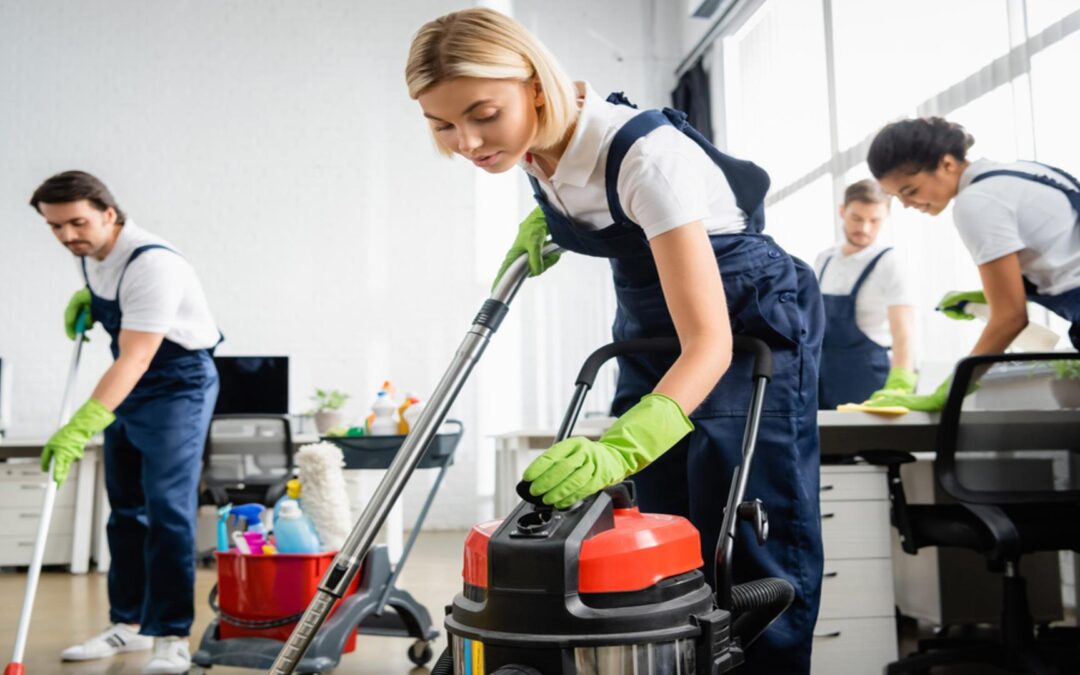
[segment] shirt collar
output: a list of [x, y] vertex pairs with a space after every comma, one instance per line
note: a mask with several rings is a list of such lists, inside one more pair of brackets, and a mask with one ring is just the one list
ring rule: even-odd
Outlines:
[[133, 248], [137, 227], [132, 220], [126, 219], [125, 224], [120, 228], [120, 232], [115, 243], [106, 258], [99, 262], [110, 264], [117, 260], [122, 259], [126, 260]]
[[[573, 134], [553, 174], [550, 178], [550, 182], [584, 188], [597, 165], [609, 122], [603, 101], [587, 82], [576, 82], [575, 86], [578, 96], [579, 112]], [[527, 154], [523, 168], [536, 177], [543, 178], [542, 172], [532, 163]]]
[[880, 241], [875, 241], [872, 245], [846, 256], [843, 253], [844, 244], [837, 245], [836, 254], [839, 258], [844, 260], [859, 261], [865, 260], [879, 253], [884, 247]]
[[961, 175], [958, 184], [957, 190], [958, 192], [969, 186], [974, 179], [980, 174], [985, 172], [987, 161], [984, 159], [979, 159], [970, 162], [968, 166]]

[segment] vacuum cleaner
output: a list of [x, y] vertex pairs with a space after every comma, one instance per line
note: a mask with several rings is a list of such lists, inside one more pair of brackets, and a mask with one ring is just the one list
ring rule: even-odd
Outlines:
[[[455, 598], [446, 621], [451, 643], [433, 668], [432, 675], [532, 675], [649, 673], [653, 675], [720, 675], [740, 665], [744, 649], [793, 601], [794, 589], [783, 579], [765, 579], [733, 586], [730, 564], [738, 520], [750, 520], [760, 544], [768, 537], [766, 508], [758, 501], [744, 501], [766, 386], [771, 376], [771, 353], [762, 341], [736, 335], [735, 350], [754, 354], [754, 390], [743, 441], [743, 463], [734, 470], [716, 556], [715, 595], [698, 569], [702, 565], [699, 534], [685, 519], [670, 515], [642, 514], [634, 507], [633, 488], [625, 483], [596, 494], [564, 511], [524, 501], [504, 521], [476, 526], [466, 541], [464, 591]], [[379, 530], [503, 318], [529, 272], [524, 254], [509, 267], [475, 318], [448, 369], [319, 586], [318, 590], [268, 672], [272, 675], [291, 675], [336, 602], [347, 592]], [[619, 353], [678, 351], [677, 339], [620, 342], [597, 351], [584, 365], [557, 440], [568, 437], [601, 364]], [[556, 244], [547, 244], [544, 255], [561, 251]], [[528, 495], [527, 486], [521, 485], [518, 494]]]
[[[731, 553], [738, 520], [749, 520], [761, 544], [768, 538], [767, 512], [760, 501], [743, 501], [760, 418], [765, 385], [771, 376], [771, 354], [763, 341], [736, 335], [735, 350], [755, 354], [754, 391], [743, 446], [743, 463], [735, 470], [716, 552], [715, 596], [703, 577], [699, 533], [686, 519], [677, 516], [641, 513], [635, 505], [633, 483], [628, 481], [590, 497], [564, 511], [551, 508], [532, 496], [524, 481], [516, 489], [523, 500], [506, 519], [474, 526], [465, 541], [464, 590], [456, 597], [445, 621], [451, 644], [434, 668], [433, 675], [617, 675], [640, 673], [655, 675], [716, 675], [731, 671], [743, 662], [743, 649], [786, 609], [795, 595], [790, 584], [782, 579], [763, 579], [734, 587], [731, 578]], [[594, 352], [578, 374], [576, 392], [555, 440], [568, 438], [600, 365], [612, 357], [641, 352], [679, 352], [678, 340], [665, 338], [614, 343]]]

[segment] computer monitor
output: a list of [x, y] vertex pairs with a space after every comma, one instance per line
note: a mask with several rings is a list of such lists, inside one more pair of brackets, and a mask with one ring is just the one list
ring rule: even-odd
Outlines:
[[220, 377], [220, 390], [214, 414], [288, 414], [289, 400], [288, 356], [215, 356], [214, 361]]

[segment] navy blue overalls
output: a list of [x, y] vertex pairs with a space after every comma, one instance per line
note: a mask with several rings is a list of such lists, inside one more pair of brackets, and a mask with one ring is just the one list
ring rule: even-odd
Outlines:
[[[1025, 291], [1029, 300], [1039, 304], [1071, 322], [1071, 326], [1068, 335], [1074, 348], [1080, 351], [1080, 287], [1052, 296], [1040, 294], [1033, 283], [1024, 277]], [[1050, 177], [1013, 170], [992, 170], [979, 175], [972, 180], [971, 184], [996, 176], [1008, 176], [1039, 183], [1056, 189], [1064, 193], [1077, 216], [1076, 226], [1080, 228], [1080, 181], [1067, 172], [1048, 165], [1041, 164], [1067, 178], [1072, 184], [1073, 188], [1068, 187]]]
[[[823, 323], [820, 293], [812, 269], [780, 249], [771, 238], [761, 233], [764, 225], [763, 199], [770, 183], [767, 174], [756, 165], [722, 154], [686, 122], [684, 113], [669, 109], [644, 111], [627, 122], [615, 135], [606, 159], [606, 193], [613, 224], [598, 231], [579, 227], [551, 206], [535, 178], [529, 177], [554, 241], [569, 251], [610, 259], [618, 305], [613, 330], [615, 340], [676, 336], [648, 241], [641, 227], [628, 219], [619, 202], [616, 186], [621, 163], [634, 141], [669, 123], [695, 141], [723, 171], [741, 208], [748, 216], [747, 232], [710, 237], [723, 282], [733, 333], [755, 336], [767, 342], [773, 351], [774, 377], [767, 390], [763, 418], [747, 497], [762, 499], [769, 509], [771, 533], [767, 545], [759, 548], [747, 523], [740, 525], [733, 570], [736, 583], [763, 577], [786, 577], [796, 588], [797, 600], [750, 649], [745, 673], [809, 673], [812, 632], [817, 617], [823, 562], [819, 508], [819, 443], [817, 425], [817, 374]], [[700, 531], [706, 578], [712, 581], [714, 554], [733, 468], [741, 461], [741, 446], [751, 393], [750, 358], [737, 353], [727, 373], [691, 417], [696, 430], [634, 477], [642, 510], [686, 516]], [[674, 362], [674, 356], [633, 355], [619, 358], [619, 376], [612, 414], [621, 415], [650, 392]], [[609, 102], [629, 104], [621, 95], [612, 94]]]
[[[887, 248], [874, 257], [861, 273], [848, 295], [823, 294], [825, 317], [825, 328], [820, 369], [819, 392], [819, 407], [824, 410], [831, 410], [842, 404], [864, 402], [873, 392], [882, 388], [887, 378], [891, 363], [888, 350], [867, 336], [858, 326], [856, 320], [856, 302], [858, 293], [883, 256], [893, 249]], [[832, 257], [830, 256], [822, 266], [819, 281], [823, 279]]]
[[[108, 576], [111, 623], [141, 624], [140, 633], [153, 636], [188, 636], [194, 615], [195, 535], [198, 485], [204, 445], [219, 386], [210, 350], [189, 350], [165, 338], [138, 385], [115, 411], [116, 421], [104, 431], [105, 483], [112, 511], [106, 528], [112, 558]], [[110, 334], [113, 357], [118, 358], [122, 313], [119, 300], [120, 288], [128, 266], [147, 250], [171, 248], [152, 243], [135, 249], [123, 267], [113, 300], [104, 299], [91, 288], [83, 259], [83, 274], [91, 294], [91, 314]]]

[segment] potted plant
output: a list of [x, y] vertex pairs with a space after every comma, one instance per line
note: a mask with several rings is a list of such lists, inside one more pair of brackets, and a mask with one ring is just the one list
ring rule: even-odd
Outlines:
[[339, 410], [349, 398], [348, 394], [335, 390], [317, 389], [311, 398], [315, 403], [315, 407], [312, 412], [318, 432], [322, 434], [341, 424], [341, 415]]
[[1050, 361], [1056, 376], [1050, 383], [1051, 391], [1058, 404], [1064, 408], [1080, 408], [1080, 359], [1063, 360]]

